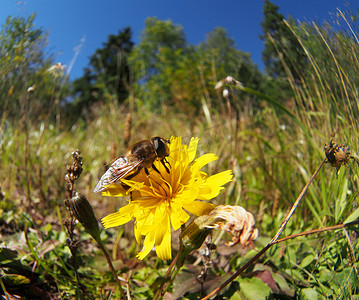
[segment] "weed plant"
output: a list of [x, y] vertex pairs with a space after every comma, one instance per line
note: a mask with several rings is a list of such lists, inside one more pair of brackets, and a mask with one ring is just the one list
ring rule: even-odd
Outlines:
[[[200, 138], [198, 154], [212, 152], [220, 156], [217, 161], [209, 165], [205, 170], [209, 175], [231, 168], [235, 177], [220, 196], [215, 199], [215, 204], [238, 205], [253, 213], [260, 233], [253, 250], [224, 247], [223, 233], [213, 233], [212, 242], [216, 247], [195, 251], [186, 259], [182, 268], [172, 285], [166, 287], [174, 298], [193, 299], [207, 295], [243, 266], [270, 241], [280, 227], [289, 210], [316, 169], [326, 158], [324, 148], [333, 139], [336, 143], [349, 145], [353, 157], [358, 159], [358, 118], [359, 98], [357, 88], [359, 69], [359, 54], [358, 37], [343, 14], [339, 12], [342, 22], [347, 23], [348, 33], [306, 23], [291, 29], [306, 52], [309, 68], [303, 71], [301, 82], [296, 82], [288, 71], [287, 77], [293, 91], [293, 97], [289, 99], [276, 99], [248, 87], [226, 85], [230, 95], [223, 97], [218, 105], [222, 109], [209, 109], [212, 99], [202, 98], [202, 115], [188, 121], [186, 114], [164, 107], [161, 113], [154, 113], [134, 102], [130, 110], [127, 102], [121, 105], [115, 103], [95, 104], [86, 119], [77, 121], [71, 128], [63, 129], [51, 121], [31, 122], [25, 109], [22, 122], [15, 124], [3, 119], [0, 128], [0, 273], [0, 289], [6, 300], [12, 295], [30, 299], [118, 299], [127, 294], [130, 299], [150, 299], [157, 296], [170, 262], [158, 260], [154, 254], [142, 261], [134, 258], [139, 249], [134, 240], [131, 224], [108, 230], [101, 229], [100, 238], [108, 252], [123, 288], [116, 283], [99, 246], [80, 224], [73, 228], [73, 240], [69, 239], [64, 221], [69, 218], [69, 212], [64, 204], [66, 166], [72, 163], [72, 152], [81, 149], [83, 168], [81, 176], [75, 181], [75, 190], [88, 199], [98, 220], [126, 204], [127, 199], [121, 200], [96, 195], [92, 191], [107, 165], [126, 150], [129, 144], [155, 136], [182, 136], [187, 145], [192, 135]], [[358, 226], [341, 227], [323, 232], [309, 232], [313, 230], [357, 221], [359, 214], [357, 195], [359, 167], [351, 158], [338, 171], [328, 163], [321, 167], [296, 210], [285, 227], [281, 237], [308, 232], [306, 236], [297, 237], [272, 245], [238, 277], [231, 280], [225, 288], [218, 291], [220, 297], [231, 299], [264, 299], [270, 297], [284, 299], [356, 299], [359, 293], [358, 282]], [[178, 236], [174, 235], [172, 243], [174, 252], [178, 251]], [[310, 45], [306, 39], [308, 35], [312, 36]], [[253, 96], [257, 97], [257, 103], [252, 102]], [[26, 108], [31, 111], [31, 101]]]

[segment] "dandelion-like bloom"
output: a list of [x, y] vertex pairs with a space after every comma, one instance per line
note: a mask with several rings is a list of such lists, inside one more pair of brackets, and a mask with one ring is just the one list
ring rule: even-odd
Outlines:
[[155, 247], [158, 257], [162, 259], [171, 259], [171, 225], [175, 231], [188, 221], [189, 217], [188, 212], [197, 216], [208, 214], [215, 206], [209, 203], [197, 200], [209, 200], [217, 196], [225, 184], [233, 179], [232, 171], [228, 170], [211, 176], [200, 170], [205, 165], [219, 158], [215, 154], [209, 153], [194, 160], [198, 143], [198, 138], [192, 138], [188, 146], [183, 144], [181, 138], [172, 137], [170, 141], [170, 154], [167, 158], [169, 169], [169, 174], [159, 160], [154, 163], [160, 174], [151, 168], [149, 177], [142, 171], [130, 180], [120, 180], [130, 188], [126, 191], [121, 184], [109, 185], [101, 195], [108, 196], [124, 196], [130, 194], [131, 198], [128, 204], [115, 213], [109, 215], [101, 220], [105, 228], [122, 225], [133, 219], [135, 220], [134, 230], [136, 241], [140, 244], [142, 236], [145, 236], [143, 247], [136, 257], [143, 259]]

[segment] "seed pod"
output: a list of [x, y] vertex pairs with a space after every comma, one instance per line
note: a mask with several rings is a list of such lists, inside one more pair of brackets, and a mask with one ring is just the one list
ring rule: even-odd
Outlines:
[[88, 201], [85, 196], [76, 193], [75, 196], [70, 199], [68, 203], [71, 211], [78, 221], [82, 224], [85, 229], [96, 241], [100, 241], [100, 232], [98, 222], [94, 214], [92, 207]]

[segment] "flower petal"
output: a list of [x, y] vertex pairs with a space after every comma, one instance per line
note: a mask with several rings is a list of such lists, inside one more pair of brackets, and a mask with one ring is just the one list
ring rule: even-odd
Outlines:
[[192, 137], [189, 144], [188, 149], [188, 157], [189, 163], [193, 161], [197, 151], [197, 149], [199, 138], [196, 138]]
[[138, 229], [137, 222], [135, 222], [134, 227], [134, 233], [137, 244], [140, 244], [141, 242], [142, 235], [140, 230]]
[[111, 214], [103, 218], [101, 221], [104, 227], [107, 228], [113, 227], [117, 226], [122, 225], [130, 221], [133, 217], [134, 205], [130, 203], [130, 204], [127, 205], [123, 207], [117, 212]]
[[171, 251], [171, 231], [169, 221], [166, 227], [165, 225], [165, 229], [166, 229], [163, 236], [162, 235], [161, 243], [155, 246], [156, 248], [156, 253], [159, 258], [165, 260], [171, 259], [172, 258]]
[[215, 208], [215, 205], [210, 203], [198, 201], [195, 201], [189, 204], [185, 204], [183, 207], [188, 211], [193, 214], [197, 216], [206, 215], [204, 214], [209, 214], [209, 212]]
[[105, 189], [101, 194], [104, 196], [118, 197], [122, 197], [127, 195], [127, 191], [123, 188], [121, 184], [111, 184], [106, 187], [106, 191]]
[[208, 153], [201, 156], [195, 160], [191, 167], [191, 170], [193, 173], [197, 173], [202, 167], [210, 162], [211, 162], [218, 159], [218, 158], [219, 157], [212, 153]]
[[187, 222], [189, 218], [189, 216], [183, 209], [181, 204], [172, 203], [171, 207], [171, 211], [170, 216], [171, 224], [174, 230], [178, 230], [181, 226]]
[[202, 200], [207, 200], [211, 199], [215, 197], [219, 194], [222, 189], [224, 189], [223, 185], [233, 180], [233, 175], [231, 170], [228, 170], [208, 177], [203, 178], [197, 198], [197, 199]]
[[151, 234], [146, 235], [144, 242], [143, 248], [142, 249], [136, 256], [137, 258], [141, 260], [148, 255], [154, 246], [155, 242], [154, 238], [154, 234], [153, 233]]

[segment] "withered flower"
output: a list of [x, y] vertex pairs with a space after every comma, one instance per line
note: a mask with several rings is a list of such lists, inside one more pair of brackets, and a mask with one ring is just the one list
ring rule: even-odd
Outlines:
[[250, 245], [258, 236], [258, 229], [255, 228], [255, 221], [253, 215], [240, 206], [220, 205], [213, 209], [208, 215], [204, 215], [197, 218], [186, 228], [180, 236], [180, 241], [185, 247], [190, 249], [190, 252], [199, 248], [203, 244], [204, 240], [211, 230], [215, 229], [222, 230], [231, 234], [232, 236], [232, 241], [225, 244], [229, 246], [233, 246], [239, 243], [244, 247]]
[[232, 236], [232, 241], [225, 244], [229, 246], [233, 246], [239, 243], [244, 247], [250, 245], [258, 236], [258, 229], [255, 228], [255, 221], [253, 215], [240, 206], [220, 205], [210, 212], [210, 216], [213, 216], [216, 221], [212, 224], [206, 227], [213, 227], [211, 228], [222, 230], [231, 234]]
[[191, 252], [200, 248], [208, 235], [214, 229], [226, 231], [232, 235], [232, 241], [225, 244], [229, 246], [233, 246], [239, 243], [244, 247], [250, 245], [258, 236], [258, 229], [255, 228], [255, 221], [253, 215], [240, 206], [220, 205], [215, 208], [207, 215], [200, 216], [193, 220], [181, 234], [180, 237], [180, 244], [179, 257], [177, 262], [177, 266], [182, 266], [185, 259]]

